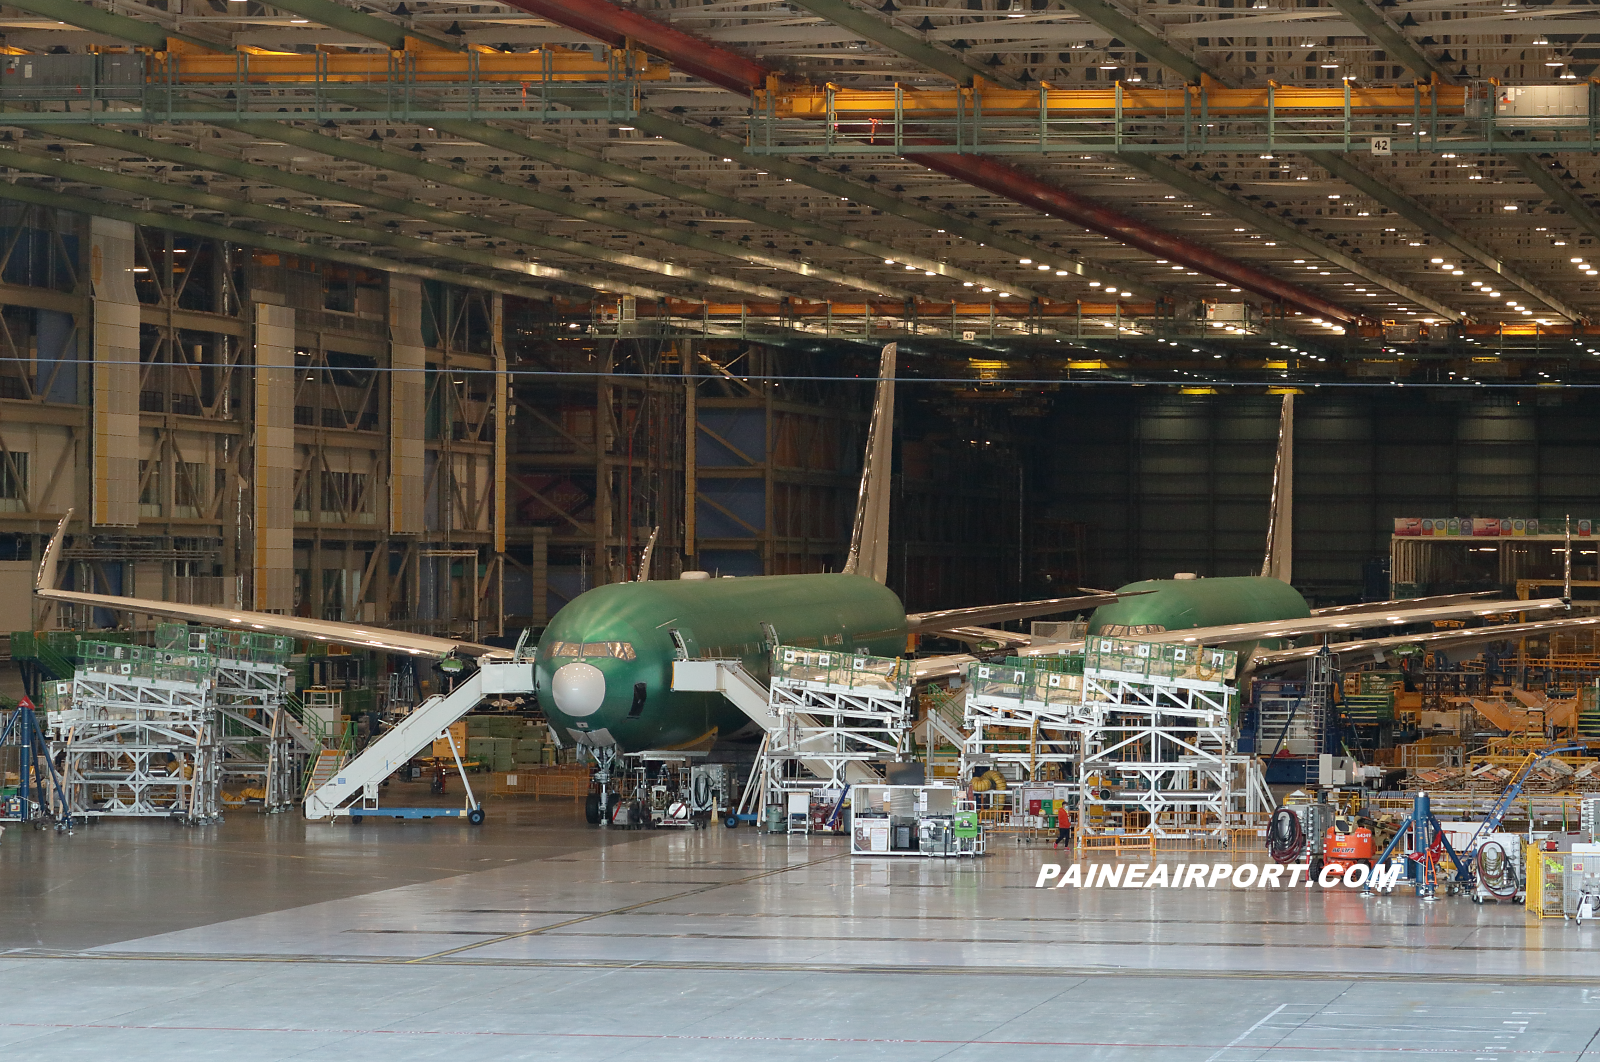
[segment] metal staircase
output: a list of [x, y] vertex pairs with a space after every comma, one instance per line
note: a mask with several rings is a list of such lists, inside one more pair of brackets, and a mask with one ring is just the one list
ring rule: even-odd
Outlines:
[[368, 744], [364, 751], [310, 791], [305, 800], [305, 813], [308, 819], [320, 819], [346, 812], [371, 813], [365, 809], [350, 809], [345, 806], [357, 798], [375, 798], [378, 785], [426, 747], [457, 720], [469, 713], [488, 695], [532, 693], [535, 685], [532, 663], [482, 661], [482, 666], [448, 694], [432, 696], [388, 731]]
[[318, 753], [309, 773], [306, 788], [308, 793], [316, 791], [332, 779], [344, 765], [346, 757], [342, 749], [324, 749]]

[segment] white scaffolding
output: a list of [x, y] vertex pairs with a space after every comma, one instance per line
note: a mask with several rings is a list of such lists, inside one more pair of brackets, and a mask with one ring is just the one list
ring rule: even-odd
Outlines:
[[47, 702], [53, 754], [61, 757], [63, 783], [72, 817], [157, 816], [201, 824], [217, 820], [221, 751], [215, 711], [210, 696], [214, 663], [203, 654], [162, 652], [144, 647], [85, 641], [78, 646], [82, 660], [70, 682], [53, 683]]
[[963, 778], [977, 767], [997, 767], [1018, 782], [1071, 781], [1077, 794], [1079, 837], [1116, 833], [1157, 837], [1205, 835], [1224, 837], [1229, 829], [1252, 823], [1254, 814], [1270, 812], [1273, 804], [1256, 759], [1236, 753], [1232, 719], [1237, 692], [1231, 683], [1237, 656], [1229, 651], [1097, 637], [1088, 640], [1085, 656], [974, 664], [967, 669], [964, 727], [969, 731], [962, 755]]
[[268, 811], [284, 809], [296, 798], [299, 769], [316, 744], [290, 712], [290, 672], [283, 664], [293, 644], [287, 637], [167, 624], [157, 628], [154, 648], [81, 640], [73, 680], [51, 685], [47, 715], [54, 753], [62, 756], [64, 784], [74, 816], [169, 816], [190, 823], [219, 821], [224, 784], [257, 794]]
[[1009, 664], [975, 664], [969, 669], [963, 716], [964, 739], [960, 763], [960, 778], [969, 778], [975, 767], [996, 768], [1013, 781], [1065, 780], [1071, 776], [1081, 748], [1082, 675], [1059, 670], [1061, 663], [1042, 658], [1020, 667]]
[[911, 760], [914, 707], [911, 679], [906, 661], [833, 651], [820, 651], [780, 645], [775, 650], [768, 705], [777, 725], [769, 733], [764, 756], [767, 788], [772, 793], [794, 788], [842, 790], [860, 781], [881, 779], [871, 764]]
[[1231, 684], [1237, 661], [1236, 654], [1227, 650], [1096, 637], [1088, 639], [1083, 682], [1083, 742], [1079, 768], [1080, 835], [1085, 838], [1112, 833], [1153, 837], [1208, 836], [1226, 838], [1230, 829], [1254, 823], [1254, 815], [1271, 810], [1271, 798], [1255, 758], [1237, 754], [1232, 724], [1238, 689]]

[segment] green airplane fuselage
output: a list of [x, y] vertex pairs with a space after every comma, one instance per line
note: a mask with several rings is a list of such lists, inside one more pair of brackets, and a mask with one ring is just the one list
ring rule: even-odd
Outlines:
[[[672, 690], [672, 663], [681, 648], [688, 657], [738, 658], [752, 675], [767, 680], [773, 636], [781, 644], [896, 656], [905, 649], [906, 615], [897, 595], [872, 579], [844, 573], [613, 583], [585, 592], [558, 611], [541, 638], [536, 659], [539, 701], [553, 723], [565, 732], [629, 751], [672, 748], [693, 743], [714, 732], [726, 735], [746, 727], [750, 721], [720, 694]], [[557, 671], [583, 664], [595, 671], [576, 668], [559, 677]]]
[[[893, 656], [904, 651], [907, 625], [903, 605], [893, 592], [869, 578], [841, 573], [609, 584], [582, 594], [560, 610], [542, 635], [536, 658], [539, 700], [552, 723], [574, 738], [631, 751], [674, 748], [743, 729], [750, 721], [720, 693], [672, 690], [672, 662], [680, 656], [739, 659], [747, 671], [765, 682], [773, 643]], [[1292, 587], [1272, 578], [1244, 577], [1188, 580], [1148, 580], [1127, 585], [1121, 592], [1153, 591], [1096, 609], [1090, 621], [1090, 632], [1126, 635], [1309, 616], [1306, 602]]]
[[1132, 637], [1169, 631], [1309, 617], [1311, 609], [1296, 589], [1273, 577], [1225, 577], [1208, 579], [1146, 580], [1119, 587], [1118, 594], [1145, 592], [1096, 609], [1089, 620], [1089, 633]]

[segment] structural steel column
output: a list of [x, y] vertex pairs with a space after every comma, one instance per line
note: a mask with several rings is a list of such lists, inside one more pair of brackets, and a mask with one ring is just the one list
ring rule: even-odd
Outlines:
[[[285, 613], [293, 611], [293, 517], [295, 472], [294, 411], [294, 376], [295, 312], [292, 308], [265, 303], [255, 304], [255, 363], [254, 562], [254, 610]], [[313, 592], [320, 576], [314, 567], [308, 592]]]
[[494, 418], [493, 485], [493, 531], [494, 553], [503, 558], [506, 548], [507, 516], [506, 512], [507, 494], [506, 488], [508, 432], [508, 379], [506, 347], [504, 337], [504, 297], [497, 292], [490, 296], [491, 339], [494, 368], [493, 414]]
[[95, 217], [91, 219], [91, 272], [93, 292], [93, 413], [91, 509], [93, 526], [136, 526], [138, 522], [140, 427], [138, 396], [140, 388], [140, 309], [133, 282], [135, 230], [131, 223]]
[[389, 474], [389, 522], [391, 534], [420, 534], [424, 531], [425, 475], [425, 346], [421, 330], [422, 291], [420, 278], [389, 274], [390, 373]]
[[697, 437], [698, 433], [696, 351], [692, 340], [683, 339], [679, 341], [680, 366], [684, 377], [684, 537], [683, 552], [696, 565], [698, 556], [696, 521], [697, 511]]

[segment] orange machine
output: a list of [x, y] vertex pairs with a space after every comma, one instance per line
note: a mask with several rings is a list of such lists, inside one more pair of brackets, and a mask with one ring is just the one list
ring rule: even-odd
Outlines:
[[1373, 832], [1370, 828], [1353, 825], [1349, 820], [1339, 819], [1326, 832], [1324, 839], [1324, 854], [1325, 866], [1337, 867], [1341, 874], [1352, 865], [1363, 862], [1370, 868], [1375, 858], [1375, 846]]

